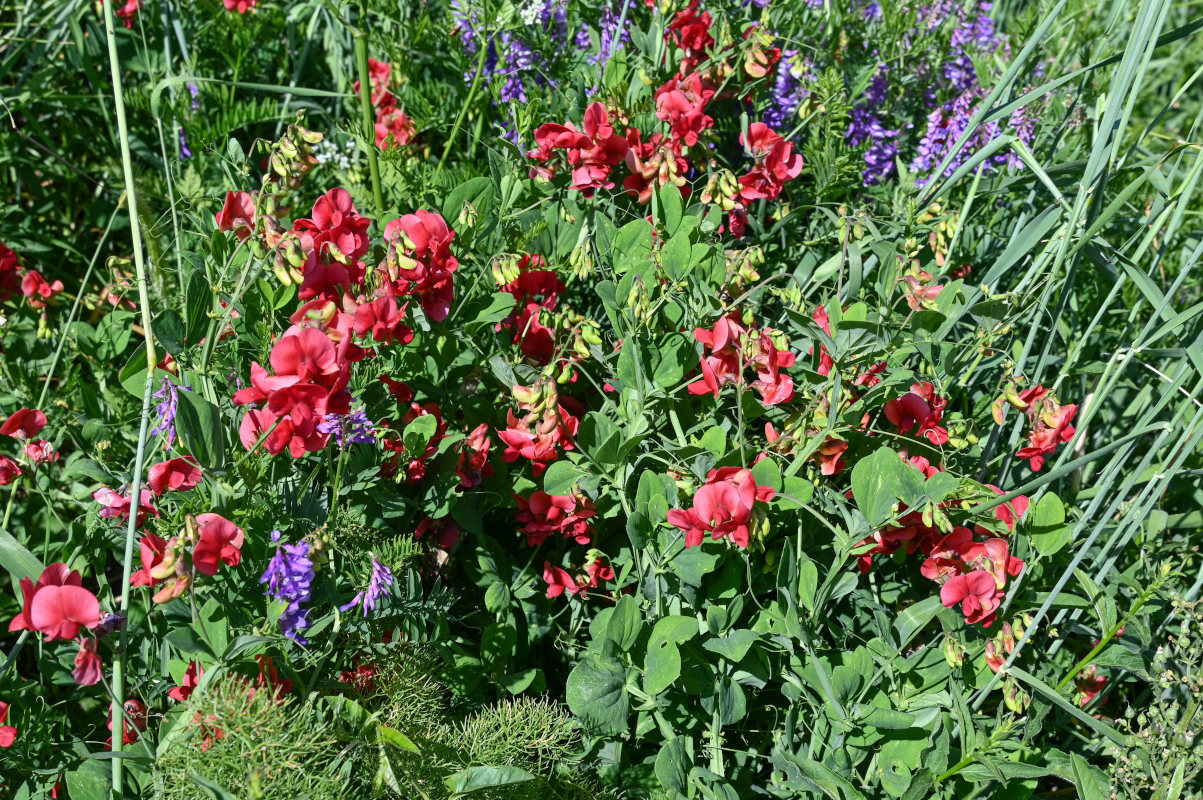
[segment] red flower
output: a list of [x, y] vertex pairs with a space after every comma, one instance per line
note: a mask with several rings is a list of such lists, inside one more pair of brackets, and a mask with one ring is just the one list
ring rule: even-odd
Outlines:
[[0, 486], [11, 484], [22, 472], [17, 462], [5, 455], [0, 454]]
[[154, 586], [162, 581], [152, 576], [152, 571], [164, 564], [168, 543], [156, 535], [147, 533], [143, 535], [140, 541], [140, 554], [142, 567], [131, 574], [131, 586]]
[[588, 521], [596, 514], [595, 507], [589, 499], [579, 494], [564, 496], [550, 495], [543, 491], [536, 491], [528, 499], [514, 495], [520, 509], [516, 519], [522, 525], [529, 545], [534, 547], [543, 543], [550, 534], [557, 533], [566, 538], [574, 539], [578, 544], [587, 544], [591, 541], [592, 527]]
[[132, 29], [135, 17], [141, 8], [142, 0], [126, 0], [123, 6], [115, 9], [115, 15], [122, 20], [127, 29]]
[[[99, 516], [106, 518], [118, 518], [128, 520], [130, 513], [131, 501], [128, 494], [120, 494], [104, 486], [92, 493], [92, 497], [104, 507], [99, 512]], [[137, 528], [142, 526], [148, 513], [158, 518], [159, 513], [153, 505], [153, 496], [150, 489], [143, 487], [140, 491], [140, 501], [137, 514], [136, 523]]]
[[386, 149], [405, 146], [411, 142], [416, 130], [414, 124], [406, 114], [397, 108], [381, 108], [377, 114], [374, 127], [377, 146]]
[[1089, 665], [1075, 677], [1075, 685], [1078, 691], [1075, 699], [1081, 707], [1085, 707], [1105, 686], [1108, 680], [1106, 676], [1097, 675], [1095, 665]]
[[642, 142], [641, 133], [636, 127], [627, 130], [628, 149], [625, 159], [626, 165], [630, 173], [623, 181], [623, 186], [627, 193], [638, 198], [640, 204], [645, 205], [650, 201], [653, 186], [663, 186], [670, 182], [677, 186], [683, 196], [687, 197], [692, 193], [686, 177], [690, 167], [688, 159], [681, 155], [679, 143], [659, 133], [653, 134], [647, 143]]
[[749, 367], [757, 371], [757, 379], [751, 384], [761, 395], [762, 403], [767, 406], [787, 402], [794, 395], [792, 379], [779, 370], [793, 366], [796, 357], [791, 352], [779, 350], [770, 331], [743, 327], [737, 312], [731, 312], [717, 321], [712, 332], [699, 328], [694, 330], [694, 338], [711, 349], [710, 355], [704, 357], [701, 363], [702, 377], [688, 386], [689, 393], [719, 395], [721, 387], [729, 383], [744, 384], [742, 370]]
[[255, 6], [259, 0], [222, 0], [226, 10], [236, 10], [240, 14], [244, 14]]
[[670, 79], [655, 91], [656, 117], [669, 124], [673, 150], [679, 154], [684, 147], [692, 147], [697, 144], [701, 133], [713, 126], [714, 119], [703, 111], [714, 95], [714, 89], [704, 82], [700, 74], [694, 73], [687, 77]]
[[0, 427], [0, 434], [20, 438], [32, 438], [47, 425], [47, 417], [41, 410], [22, 408], [10, 415]]
[[356, 336], [362, 337], [370, 334], [376, 342], [392, 344], [395, 338], [403, 345], [410, 343], [415, 336], [412, 329], [402, 324], [403, 307], [400, 312], [390, 286], [385, 293], [370, 302], [359, 305], [354, 314], [354, 331]]
[[220, 562], [232, 567], [237, 567], [241, 559], [240, 549], [245, 539], [243, 530], [217, 513], [204, 513], [196, 516], [199, 538], [193, 549], [192, 558], [193, 564], [197, 571], [210, 577], [216, 574]]
[[431, 541], [444, 550], [452, 550], [458, 542], [462, 531], [459, 525], [449, 516], [436, 519], [427, 516], [416, 528], [414, 534], [415, 539]]
[[419, 404], [411, 402], [409, 410], [396, 426], [399, 431], [403, 431], [405, 426], [422, 416], [434, 416], [436, 423], [435, 431], [420, 453], [410, 451], [404, 441], [403, 435], [389, 436], [382, 440], [382, 446], [393, 454], [382, 465], [381, 473], [387, 475], [395, 475], [399, 467], [404, 466], [407, 482], [414, 483], [421, 481], [425, 476], [426, 464], [438, 451], [438, 446], [446, 434], [446, 425], [439, 406], [433, 403]]
[[26, 444], [23, 451], [26, 456], [33, 465], [55, 462], [59, 460], [59, 453], [47, 440], [34, 440]]
[[706, 52], [715, 42], [709, 31], [711, 18], [708, 12], [698, 13], [698, 0], [691, 0], [688, 7], [676, 13], [670, 23], [666, 32], [675, 44], [686, 53], [680, 67], [683, 74], [704, 60]]
[[558, 597], [566, 592], [570, 596], [580, 595], [587, 598], [589, 588], [597, 588], [599, 580], [614, 580], [615, 575], [612, 568], [599, 556], [584, 568], [584, 572], [574, 576], [562, 568], [554, 566], [549, 562], [545, 561], [543, 577], [547, 585], [547, 597], [550, 599]]
[[14, 727], [6, 724], [9, 711], [9, 704], [0, 700], [0, 748], [6, 748], [11, 747], [18, 735], [18, 730]]
[[185, 672], [181, 685], [168, 691], [168, 695], [170, 698], [180, 702], [186, 701], [191, 695], [199, 683], [199, 679], [203, 676], [204, 671], [196, 661], [190, 661], [188, 667]]
[[26, 270], [21, 283], [21, 289], [32, 308], [39, 309], [46, 307], [46, 301], [52, 298], [63, 290], [64, 286], [61, 280], [55, 280], [51, 285], [37, 270]]
[[740, 196], [746, 203], [758, 199], [774, 200], [782, 193], [784, 183], [795, 178], [801, 173], [803, 166], [802, 155], [793, 152], [793, 144], [779, 135], [762, 122], [750, 124], [746, 138], [741, 134], [740, 141], [750, 150], [758, 165], [748, 174], [739, 178]]
[[974, 624], [981, 621], [987, 627], [1001, 603], [1003, 592], [998, 588], [994, 577], [988, 572], [980, 570], [954, 576], [942, 586], [940, 594], [943, 605], [948, 608], [955, 608], [959, 603], [967, 622]]
[[385, 238], [389, 243], [389, 251], [381, 270], [388, 280], [392, 281], [394, 290], [398, 296], [416, 295], [425, 314], [433, 320], [441, 322], [448, 316], [454, 297], [453, 275], [460, 262], [451, 254], [450, 244], [455, 235], [440, 214], [420, 209], [388, 223], [384, 231]]
[[184, 491], [194, 488], [202, 478], [202, 473], [193, 457], [189, 455], [184, 455], [155, 465], [150, 468], [148, 482], [151, 489], [156, 496], [161, 495], [166, 491]]
[[485, 423], [480, 423], [463, 441], [460, 446], [460, 455], [456, 468], [456, 472], [460, 479], [458, 490], [462, 491], [476, 487], [493, 474], [493, 468], [487, 463], [491, 440], [488, 434], [489, 426]]
[[[388, 89], [390, 82], [391, 65], [387, 62], [383, 62], [369, 57], [368, 62], [369, 80], [371, 85], [370, 100], [373, 106], [382, 109], [391, 108], [396, 101]], [[354, 91], [357, 96], [360, 91], [360, 84], [357, 79], [354, 85]]]
[[568, 572], [545, 561], [543, 578], [548, 585], [546, 592], [548, 599], [561, 596], [566, 590], [571, 596], [576, 594], [579, 590], [575, 581]]
[[306, 257], [303, 280], [298, 295], [302, 300], [309, 300], [321, 294], [329, 294], [362, 284], [365, 268], [360, 260], [367, 253], [369, 246], [368, 230], [372, 220], [359, 214], [348, 191], [336, 187], [318, 198], [313, 207], [311, 217], [294, 220], [293, 230], [298, 236]]
[[757, 485], [750, 469], [737, 467], [726, 467], [709, 471], [706, 482], [694, 495], [692, 508], [668, 510], [667, 521], [685, 532], [686, 547], [700, 546], [707, 531], [715, 541], [726, 537], [739, 547], [747, 547], [751, 537], [751, 528], [755, 523], [753, 517], [754, 505], [757, 501], [768, 502], [776, 495], [771, 487]]
[[1044, 463], [1046, 454], [1054, 452], [1059, 444], [1070, 442], [1077, 431], [1070, 423], [1078, 409], [1078, 405], [1061, 405], [1050, 391], [1037, 384], [1019, 395], [1020, 402], [1027, 404], [1024, 410], [1029, 420], [1030, 426], [1028, 435], [1029, 445], [1016, 453], [1017, 458], [1030, 460], [1032, 471], [1039, 471]]
[[74, 668], [72, 674], [74, 681], [81, 686], [90, 686], [99, 683], [102, 677], [102, 668], [100, 656], [96, 651], [97, 641], [92, 638], [84, 638], [81, 642], [79, 651], [74, 661]]
[[558, 171], [558, 165], [551, 163], [557, 151], [564, 151], [564, 161], [573, 169], [569, 188], [580, 190], [585, 197], [592, 197], [597, 188], [614, 188], [610, 179], [611, 168], [624, 160], [629, 146], [626, 139], [615, 132], [604, 103], [594, 102], [587, 107], [582, 122], [583, 131], [579, 131], [570, 123], [564, 125], [549, 123], [540, 126], [534, 134], [537, 147], [527, 153], [527, 157], [540, 163], [530, 170], [530, 178], [551, 179]]
[[908, 433], [914, 428], [914, 435], [924, 437], [934, 445], [942, 445], [948, 441], [948, 434], [945, 428], [939, 426], [946, 403], [945, 399], [937, 396], [930, 381], [912, 384], [911, 391], [899, 398], [892, 399], [885, 404], [884, 413], [888, 420], [898, 428], [900, 433]]
[[237, 238], [244, 241], [251, 236], [254, 230], [256, 221], [256, 213], [255, 200], [253, 196], [244, 191], [228, 191], [222, 208], [214, 217], [219, 230], [228, 232], [233, 231]]
[[23, 270], [15, 253], [0, 241], [0, 302], [8, 302], [20, 289], [21, 284], [20, 277]]
[[94, 628], [100, 623], [99, 603], [95, 595], [82, 587], [82, 579], [79, 572], [70, 570], [65, 563], [57, 562], [47, 566], [35, 584], [27, 578], [22, 578], [20, 584], [23, 596], [23, 609], [9, 624], [9, 633], [24, 629], [44, 633], [47, 641], [76, 638], [81, 627]]

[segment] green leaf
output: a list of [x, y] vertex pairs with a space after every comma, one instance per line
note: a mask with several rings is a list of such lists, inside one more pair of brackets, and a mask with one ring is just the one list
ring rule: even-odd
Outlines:
[[515, 304], [515, 296], [506, 292], [497, 292], [486, 296], [475, 299], [464, 311], [464, 325], [477, 325], [494, 324], [506, 318], [513, 311]]
[[559, 496], [567, 496], [572, 494], [578, 482], [583, 476], [583, 472], [573, 463], [565, 459], [561, 459], [552, 463], [544, 474], [543, 491], [550, 495]]
[[465, 203], [470, 203], [476, 208], [477, 212], [483, 215], [487, 206], [493, 199], [495, 192], [494, 186], [491, 180], [485, 177], [477, 177], [469, 180], [452, 190], [445, 201], [443, 206], [442, 215], [448, 224], [459, 230], [458, 219]]
[[698, 635], [698, 624], [695, 618], [683, 616], [666, 616], [657, 621], [649, 639], [645, 661], [644, 692], [653, 696], [665, 690], [680, 676], [681, 663], [678, 645]]
[[1083, 711], [1060, 694], [1055, 689], [1019, 667], [1012, 665], [1010, 669], [1010, 674], [1026, 683], [1042, 695], [1059, 707], [1099, 734], [1109, 739], [1123, 748], [1129, 747], [1128, 738], [1111, 726]]
[[39, 559], [6, 531], [0, 531], [0, 564], [9, 574], [16, 596], [21, 597], [19, 582], [21, 578], [28, 578], [35, 582], [44, 570], [44, 567]]
[[763, 458], [752, 467], [753, 478], [758, 486], [767, 486], [778, 492], [782, 490], [782, 479], [780, 467], [773, 458]]
[[890, 519], [897, 502], [913, 503], [915, 497], [923, 494], [924, 482], [922, 474], [907, 463], [893, 450], [883, 446], [867, 458], [861, 459], [853, 469], [852, 478], [853, 495], [856, 503], [872, 527], [879, 527]]
[[750, 630], [742, 629], [733, 631], [725, 637], [708, 640], [702, 643], [704, 648], [720, 655], [734, 663], [741, 661], [745, 656], [750, 648], [759, 638], [760, 634]]
[[447, 777], [444, 782], [453, 795], [463, 795], [498, 787], [530, 782], [536, 779], [534, 775], [518, 767], [506, 766], [473, 766]]
[[606, 658], [590, 653], [571, 671], [566, 683], [566, 700], [570, 710], [578, 717], [587, 731], [599, 736], [616, 736], [626, 732], [630, 700], [626, 690], [626, 676], [621, 664], [611, 658]]
[[419, 752], [418, 748], [407, 736], [393, 728], [381, 724], [377, 724], [376, 729], [377, 742], [386, 743], [403, 750], [413, 752]]
[[621, 274], [647, 265], [651, 255], [653, 239], [653, 230], [650, 224], [642, 219], [637, 219], [621, 227], [615, 235], [612, 247], [612, 255], [615, 271]]
[[624, 595], [615, 605], [606, 630], [606, 636], [617, 644], [620, 650], [627, 651], [634, 645], [642, 629], [642, 617], [639, 607], [639, 602], [633, 595]]
[[219, 469], [224, 463], [224, 439], [221, 415], [217, 407], [194, 391], [179, 391], [176, 421], [176, 430], [183, 449], [192, 454], [201, 466], [208, 469]]
[[185, 294], [185, 306], [187, 314], [187, 326], [184, 342], [185, 346], [198, 343], [204, 336], [210, 321], [208, 314], [212, 305], [212, 291], [207, 280], [203, 269], [195, 269], [189, 277]]
[[[239, 800], [236, 796], [217, 783], [201, 776], [193, 772], [188, 772], [189, 779], [204, 789], [215, 800]], [[76, 796], [72, 789], [72, 799]]]
[[1065, 525], [1066, 516], [1063, 503], [1056, 494], [1049, 492], [1042, 496], [1034, 508], [1031, 537], [1034, 546], [1041, 555], [1049, 556], [1059, 551], [1071, 540], [1071, 529]]
[[663, 215], [663, 223], [670, 236], [675, 233], [681, 221], [683, 210], [683, 200], [680, 191], [676, 185], [670, 182], [664, 185], [659, 191], [659, 199]]
[[1078, 790], [1080, 800], [1107, 800], [1110, 794], [1108, 781], [1099, 771], [1092, 767], [1079, 755], [1075, 753], [1070, 756], [1074, 778], [1074, 782]]
[[408, 452], [416, 454], [423, 453], [437, 429], [437, 418], [430, 413], [416, 418], [406, 425], [403, 431], [403, 441]]
[[894, 622], [894, 628], [898, 636], [898, 651], [904, 650], [914, 636], [930, 622], [943, 606], [940, 595], [932, 595], [902, 610]]
[[155, 338], [168, 352], [177, 357], [184, 351], [187, 334], [183, 317], [174, 309], [164, 309], [152, 323]]
[[101, 761], [88, 759], [82, 762], [78, 768], [67, 773], [66, 778], [67, 787], [72, 800], [109, 800], [111, 793], [111, 766]]
[[692, 586], [700, 586], [705, 575], [713, 571], [720, 558], [720, 553], [705, 550], [708, 544], [704, 543], [702, 545], [686, 549], [675, 556], [670, 563], [670, 567], [683, 583]]
[[655, 759], [654, 771], [662, 787], [670, 794], [685, 795], [688, 789], [689, 779], [689, 773], [692, 768], [692, 761], [687, 754], [685, 737], [678, 735], [667, 740], [661, 748]]

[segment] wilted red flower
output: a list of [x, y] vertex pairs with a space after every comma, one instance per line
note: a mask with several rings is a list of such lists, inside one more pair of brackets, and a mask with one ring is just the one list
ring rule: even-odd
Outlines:
[[185, 455], [152, 466], [149, 471], [148, 484], [156, 496], [161, 495], [166, 491], [184, 491], [195, 487], [202, 478], [202, 473], [194, 458], [190, 455]]
[[196, 520], [199, 537], [193, 549], [192, 558], [193, 565], [198, 572], [210, 576], [216, 575], [220, 561], [231, 567], [237, 567], [241, 559], [240, 549], [245, 539], [243, 530], [227, 519], [217, 513], [204, 513], [196, 516]]
[[65, 563], [57, 562], [47, 566], [35, 584], [27, 577], [20, 580], [23, 599], [22, 611], [10, 622], [9, 631], [27, 630], [43, 633], [48, 641], [59, 639], [74, 639], [82, 628], [95, 628], [100, 622], [99, 604], [95, 594], [82, 587], [81, 573], [69, 569]]
[[884, 409], [885, 417], [897, 427], [900, 433], [909, 433], [914, 428], [914, 435], [924, 437], [934, 445], [942, 445], [948, 441], [948, 431], [939, 425], [947, 400], [936, 395], [933, 385], [929, 382], [921, 382], [912, 385], [910, 392], [887, 402]]
[[94, 638], [86, 637], [81, 640], [80, 649], [74, 660], [74, 668], [72, 672], [72, 676], [75, 683], [81, 686], [90, 686], [99, 683], [102, 678], [102, 668], [100, 656], [96, 651], [97, 642]]
[[402, 147], [410, 143], [416, 131], [415, 125], [409, 117], [398, 108], [392, 107], [378, 109], [374, 127], [377, 146], [386, 149]]
[[168, 695], [170, 698], [180, 702], [186, 701], [198, 685], [200, 677], [204, 674], [203, 668], [195, 661], [190, 661], [182, 680], [181, 685], [169, 690]]
[[688, 509], [670, 509], [667, 515], [668, 522], [684, 532], [687, 548], [701, 545], [705, 533], [709, 532], [714, 540], [727, 538], [739, 547], [747, 547], [750, 542], [753, 527], [757, 524], [754, 518], [754, 503], [771, 501], [775, 494], [771, 487], [757, 485], [750, 469], [733, 466], [710, 470], [704, 485], [697, 490], [693, 499], [693, 506]]
[[219, 230], [228, 232], [233, 231], [239, 240], [244, 241], [252, 235], [256, 222], [256, 209], [254, 196], [244, 191], [228, 191], [222, 208], [214, 217]]
[[588, 520], [596, 514], [595, 507], [589, 499], [578, 493], [565, 496], [550, 495], [543, 491], [536, 491], [528, 499], [514, 495], [519, 507], [517, 521], [522, 525], [529, 545], [534, 547], [543, 543], [550, 534], [557, 533], [566, 538], [574, 539], [578, 544], [587, 544], [591, 541], [592, 528]]
[[16, 254], [2, 242], [0, 242], [0, 302], [7, 302], [20, 290], [21, 284], [20, 276], [23, 271]]
[[47, 417], [41, 410], [22, 408], [10, 415], [0, 427], [0, 434], [20, 438], [32, 438], [47, 425]]
[[467, 435], [460, 446], [460, 454], [456, 469], [460, 482], [457, 488], [461, 491], [479, 486], [482, 482], [493, 474], [493, 468], [487, 463], [491, 440], [488, 434], [489, 428], [488, 423], [482, 423]]
[[18, 735], [18, 730], [13, 726], [6, 724], [9, 712], [9, 704], [0, 700], [0, 748], [7, 748], [12, 746]]
[[430, 542], [444, 550], [451, 550], [457, 545], [462, 531], [460, 527], [449, 515], [436, 519], [429, 517], [424, 518], [414, 531], [414, 538]]
[[58, 461], [60, 456], [58, 452], [48, 440], [35, 440], [27, 443], [23, 450], [26, 457], [32, 463], [36, 465]]
[[6, 455], [0, 454], [0, 486], [11, 484], [22, 472], [17, 462]]
[[[127, 488], [124, 495], [103, 486], [92, 493], [92, 497], [104, 507], [99, 512], [100, 517], [129, 519], [131, 503]], [[136, 521], [136, 526], [141, 528], [148, 513], [158, 518], [159, 513], [153, 504], [153, 495], [150, 489], [143, 487], [140, 491], [140, 501]]]

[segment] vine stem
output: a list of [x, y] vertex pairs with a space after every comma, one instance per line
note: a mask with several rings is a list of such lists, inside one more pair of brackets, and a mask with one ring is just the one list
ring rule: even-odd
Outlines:
[[486, 41], [480, 46], [473, 80], [468, 95], [458, 113], [435, 171], [441, 171], [453, 147], [466, 114], [474, 99], [480, 84], [483, 72], [486, 53], [488, 48], [487, 36]]
[[[115, 30], [113, 0], [105, 0], [103, 5], [108, 53], [129, 217], [142, 326], [146, 349], [147, 371], [143, 392], [140, 427], [130, 488], [131, 508], [126, 534], [120, 592], [114, 595], [115, 611], [121, 611], [130, 583], [141, 488], [141, 477], [145, 461], [154, 373], [157, 361], [152, 328], [147, 276], [127, 122], [123, 99], [120, 67]], [[115, 720], [122, 718], [128, 626], [122, 625], [113, 665], [112, 680], [113, 694], [111, 718]], [[122, 797], [124, 758], [114, 757], [112, 761], [112, 790], [115, 797]], [[114, 734], [111, 746], [112, 753], [119, 753], [123, 747], [123, 736]]]
[[367, 16], [366, 7], [361, 3], [358, 25], [354, 31], [354, 44], [360, 88], [360, 102], [362, 122], [367, 140], [367, 152], [372, 190], [377, 213], [381, 213], [384, 207], [381, 186], [370, 95], [371, 87], [367, 47]]

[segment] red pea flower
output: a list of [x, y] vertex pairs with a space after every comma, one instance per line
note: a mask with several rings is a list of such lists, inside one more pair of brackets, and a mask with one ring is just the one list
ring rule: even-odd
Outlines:
[[733, 466], [710, 470], [704, 485], [697, 490], [691, 508], [668, 510], [667, 521], [684, 532], [687, 548], [702, 544], [705, 533], [709, 532], [713, 541], [727, 538], [739, 547], [748, 547], [757, 520], [753, 518], [755, 502], [769, 502], [776, 494], [771, 487], [757, 485], [750, 469]]
[[58, 452], [49, 441], [43, 440], [34, 440], [26, 444], [23, 451], [26, 457], [34, 465], [56, 462], [60, 457]]
[[153, 465], [150, 469], [148, 482], [151, 489], [157, 497], [167, 491], [184, 491], [194, 488], [202, 478], [202, 473], [194, 458], [190, 454]]
[[245, 191], [228, 191], [222, 208], [214, 217], [219, 230], [227, 232], [233, 231], [239, 240], [244, 241], [250, 237], [254, 231], [256, 220], [255, 198]]
[[589, 588], [597, 588], [599, 579], [613, 581], [615, 576], [612, 567], [604, 563], [603, 558], [599, 556], [586, 566], [583, 572], [575, 577], [569, 572], [546, 561], [544, 567], [543, 577], [547, 585], [547, 598], [553, 599], [567, 593], [569, 597], [579, 595], [587, 598]]
[[[127, 521], [130, 515], [131, 501], [127, 489], [121, 494], [103, 486], [92, 494], [93, 498], [103, 506], [99, 512], [99, 516], [106, 518], [119, 518]], [[144, 487], [140, 488], [140, 499], [135, 526], [142, 527], [147, 514], [158, 517], [159, 513], [153, 504], [153, 495], [150, 489]]]
[[140, 555], [142, 567], [131, 574], [131, 586], [155, 586], [162, 581], [152, 576], [151, 572], [164, 563], [168, 543], [159, 536], [148, 533], [143, 535], [140, 541]]
[[43, 633], [48, 641], [59, 639], [72, 639], [78, 636], [81, 628], [95, 628], [100, 622], [99, 604], [95, 594], [83, 588], [80, 572], [69, 569], [62, 561], [48, 565], [35, 584], [28, 577], [19, 580], [23, 598], [22, 611], [10, 622], [9, 631], [27, 630]]
[[196, 516], [199, 538], [193, 549], [192, 562], [197, 571], [210, 577], [216, 574], [220, 562], [232, 567], [237, 567], [241, 559], [240, 549], [246, 538], [243, 530], [227, 519], [217, 513], [204, 513]]
[[31, 269], [26, 271], [21, 283], [21, 289], [32, 308], [39, 309], [46, 307], [46, 301], [63, 291], [64, 286], [61, 280], [56, 280], [51, 284], [37, 271]]
[[1077, 431], [1070, 423], [1078, 410], [1078, 405], [1062, 405], [1049, 390], [1037, 385], [1021, 393], [1018, 398], [1025, 406], [1024, 411], [1029, 420], [1030, 426], [1028, 435], [1029, 445], [1015, 453], [1018, 459], [1030, 459], [1031, 470], [1036, 471], [1042, 469], [1046, 454], [1052, 453], [1060, 444], [1070, 442]]
[[1106, 676], [1096, 674], [1096, 665], [1088, 665], [1075, 679], [1075, 686], [1079, 690], [1075, 698], [1080, 707], [1085, 707], [1104, 688], [1108, 680]]
[[75, 683], [81, 686], [90, 686], [99, 683], [102, 677], [102, 669], [100, 656], [96, 651], [97, 643], [95, 639], [88, 637], [81, 640], [80, 649], [74, 661], [74, 668], [72, 674]]
[[46, 415], [41, 411], [36, 409], [22, 408], [10, 415], [0, 427], [0, 434], [19, 438], [30, 439], [48, 425]]
[[407, 214], [386, 224], [384, 235], [390, 246], [385, 260], [378, 270], [390, 281], [397, 296], [416, 295], [426, 316], [439, 323], [447, 318], [454, 299], [453, 275], [460, 263], [451, 253], [450, 244], [455, 235], [440, 214], [420, 209], [411, 214]]
[[12, 746], [18, 735], [18, 730], [13, 726], [6, 724], [9, 712], [9, 704], [0, 700], [0, 748], [7, 748]]
[[17, 478], [23, 474], [17, 462], [5, 455], [0, 454], [0, 487], [11, 483]]
[[793, 152], [793, 143], [786, 140], [762, 122], [750, 124], [746, 140], [742, 133], [740, 139], [757, 161], [756, 167], [749, 173], [739, 178], [740, 196], [746, 204], [758, 199], [775, 200], [781, 193], [785, 183], [795, 178], [801, 173], [803, 166], [802, 155]]
[[587, 544], [591, 541], [592, 529], [589, 521], [596, 513], [595, 507], [589, 499], [578, 493], [566, 496], [554, 496], [542, 491], [536, 491], [528, 499], [514, 495], [520, 509], [516, 520], [522, 524], [529, 546], [536, 547], [543, 543], [550, 534], [557, 533], [580, 544]]
[[170, 698], [182, 703], [187, 700], [198, 685], [200, 677], [204, 674], [203, 668], [195, 661], [190, 661], [189, 665], [184, 674], [181, 685], [169, 690], [168, 695]]
[[449, 516], [434, 519], [428, 516], [416, 528], [414, 534], [415, 539], [431, 542], [438, 547], [444, 550], [452, 550], [458, 543], [462, 531], [459, 525]]
[[115, 9], [116, 16], [122, 20], [124, 25], [128, 30], [133, 28], [134, 20], [141, 8], [142, 0], [126, 0], [123, 6]]
[[226, 10], [235, 10], [240, 14], [244, 14], [248, 11], [256, 6], [258, 0], [223, 0], [224, 6]]
[[399, 109], [392, 107], [379, 109], [374, 126], [377, 147], [384, 149], [399, 148], [409, 144], [413, 138], [416, 130], [415, 125], [407, 115]]
[[16, 254], [2, 242], [0, 242], [0, 302], [8, 302], [20, 289], [20, 277], [23, 270]]
[[948, 608], [954, 608], [959, 604], [967, 622], [973, 624], [980, 622], [986, 627], [993, 621], [995, 613], [1000, 605], [1003, 593], [997, 586], [994, 576], [985, 571], [976, 570], [971, 572], [954, 576], [941, 587], [940, 595], [943, 605]]
[[939, 425], [947, 400], [936, 395], [933, 385], [929, 382], [921, 382], [912, 385], [910, 392], [885, 404], [884, 413], [888, 420], [897, 427], [900, 433], [909, 433], [914, 428], [914, 435], [923, 437], [933, 444], [942, 445], [948, 441], [948, 431]]
[[479, 486], [493, 474], [493, 469], [488, 463], [488, 456], [491, 444], [491, 440], [488, 434], [489, 428], [488, 423], [481, 423], [461, 442], [459, 459], [456, 468], [456, 472], [460, 479], [457, 491], [462, 491]]

